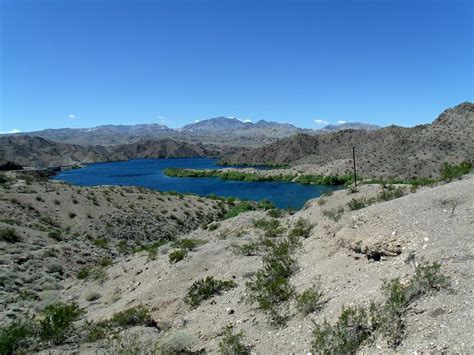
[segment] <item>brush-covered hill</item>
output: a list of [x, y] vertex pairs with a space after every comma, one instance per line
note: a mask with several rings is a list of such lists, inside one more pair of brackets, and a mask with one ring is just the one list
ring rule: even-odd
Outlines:
[[222, 147], [179, 141], [167, 138], [159, 140], [142, 140], [135, 143], [111, 146], [84, 146], [51, 141], [39, 137], [21, 136], [0, 136], [0, 160], [13, 162], [25, 167], [41, 168], [67, 166], [78, 164], [125, 160], [141, 158], [197, 157], [213, 157], [236, 152], [235, 148]]
[[455, 163], [472, 160], [474, 155], [474, 104], [466, 102], [444, 112], [431, 124], [407, 128], [391, 126], [372, 131], [350, 130], [318, 135], [299, 134], [262, 147], [240, 152], [225, 158], [220, 161], [225, 164], [290, 164], [301, 168], [309, 173], [327, 175], [347, 174], [352, 168], [352, 147], [356, 148], [358, 168], [362, 175], [370, 177], [430, 177], [438, 172], [444, 162]]

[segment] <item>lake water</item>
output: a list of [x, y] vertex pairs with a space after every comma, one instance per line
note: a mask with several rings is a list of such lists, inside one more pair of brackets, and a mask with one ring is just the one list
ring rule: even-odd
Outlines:
[[201, 169], [216, 169], [221, 167], [216, 164], [217, 159], [199, 158], [179, 158], [177, 159], [141, 159], [119, 162], [89, 164], [85, 168], [63, 171], [52, 178], [56, 180], [62, 180], [72, 184], [85, 186], [108, 185], [131, 186], [140, 186], [161, 191], [175, 191], [183, 193], [192, 193], [204, 196], [212, 193], [221, 196], [233, 196], [243, 199], [258, 201], [264, 199], [271, 200], [278, 208], [289, 208], [300, 209], [307, 200], [317, 197], [326, 192], [338, 189], [338, 187], [322, 185], [305, 185], [288, 182], [248, 182], [225, 180], [217, 178], [185, 178], [169, 177], [164, 174], [163, 169], [171, 167]]

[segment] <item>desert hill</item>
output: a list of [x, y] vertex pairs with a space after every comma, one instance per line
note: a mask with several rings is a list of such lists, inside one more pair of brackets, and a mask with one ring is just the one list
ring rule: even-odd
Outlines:
[[[136, 188], [116, 187], [79, 188], [56, 182], [28, 180], [19, 173], [8, 173], [0, 188], [2, 269], [1, 300], [2, 324], [15, 324], [27, 310], [42, 317], [45, 307], [59, 301], [76, 304], [84, 311], [59, 331], [64, 336], [53, 341], [18, 342], [19, 350], [52, 352], [111, 353], [139, 350], [152, 354], [167, 352], [218, 352], [222, 344], [258, 353], [303, 353], [342, 349], [366, 353], [469, 352], [474, 349], [470, 313], [472, 309], [472, 250], [466, 246], [472, 242], [472, 210], [474, 206], [474, 176], [416, 191], [404, 185], [360, 185], [357, 191], [343, 190], [309, 201], [303, 209], [293, 215], [278, 210], [252, 211], [208, 224], [221, 217], [231, 206], [224, 202], [189, 196], [175, 196]], [[278, 287], [266, 293], [265, 276], [277, 271], [280, 278]], [[389, 289], [401, 292], [405, 301], [399, 302], [399, 292], [390, 296]], [[242, 334], [234, 339], [225, 330], [228, 326], [233, 334]], [[161, 240], [171, 240], [165, 244], [147, 244]], [[183, 251], [179, 259], [174, 259], [177, 251]], [[261, 292], [264, 298], [251, 298]], [[369, 313], [370, 307], [376, 307], [376, 313]], [[339, 331], [332, 333], [337, 322]]]
[[345, 174], [351, 170], [352, 158], [352, 147], [356, 148], [359, 170], [362, 175], [372, 177], [430, 177], [438, 171], [444, 162], [457, 163], [471, 160], [474, 156], [474, 142], [471, 138], [474, 134], [474, 105], [470, 103], [463, 103], [442, 113], [432, 124], [407, 128], [391, 126], [372, 131], [347, 130], [333, 133], [318, 135], [301, 134], [280, 140], [269, 145], [241, 152], [222, 159], [223, 164], [290, 164], [310, 173], [328, 175]]
[[42, 168], [51, 167], [68, 166], [76, 164], [115, 161], [142, 158], [192, 157], [214, 157], [236, 152], [235, 148], [220, 147], [198, 143], [194, 144], [166, 138], [159, 140], [142, 140], [135, 143], [111, 146], [84, 146], [50, 141], [40, 137], [20, 136], [0, 136], [0, 160], [13, 162], [26, 167]]

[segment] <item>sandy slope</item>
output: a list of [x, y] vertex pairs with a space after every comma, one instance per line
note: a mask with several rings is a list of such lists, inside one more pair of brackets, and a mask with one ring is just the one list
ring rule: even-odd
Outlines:
[[[241, 256], [234, 252], [234, 246], [255, 238], [263, 232], [253, 227], [253, 220], [264, 216], [264, 212], [251, 212], [223, 222], [216, 231], [197, 229], [186, 236], [208, 241], [190, 253], [186, 259], [176, 264], [169, 264], [166, 246], [156, 260], [148, 261], [146, 255], [130, 257], [115, 264], [108, 271], [108, 280], [102, 285], [93, 282], [73, 281], [66, 288], [62, 296], [76, 301], [88, 310], [88, 318], [92, 320], [104, 319], [125, 308], [141, 304], [149, 306], [162, 331], [147, 332], [149, 338], [161, 339], [178, 330], [184, 330], [196, 338], [194, 348], [215, 352], [225, 324], [232, 324], [246, 334], [245, 342], [257, 353], [302, 353], [310, 350], [311, 336], [314, 321], [319, 322], [326, 318], [331, 322], [335, 321], [343, 305], [363, 305], [372, 300], [380, 300], [382, 296], [380, 289], [384, 280], [400, 277], [404, 280], [413, 275], [415, 263], [423, 261], [442, 262], [444, 271], [451, 279], [451, 288], [420, 300], [411, 305], [407, 317], [407, 337], [397, 351], [401, 353], [427, 351], [469, 352], [474, 350], [473, 323], [473, 284], [474, 178], [472, 174], [462, 180], [432, 188], [427, 188], [395, 200], [377, 204], [352, 212], [348, 211], [347, 204], [352, 198], [375, 195], [381, 187], [363, 185], [355, 195], [340, 190], [331, 196], [310, 201], [304, 209], [293, 216], [280, 219], [283, 225], [289, 226], [302, 216], [315, 225], [310, 237], [303, 242], [303, 248], [296, 253], [300, 269], [291, 281], [299, 292], [307, 289], [320, 274], [327, 303], [321, 312], [304, 317], [295, 313], [294, 304], [290, 308], [292, 316], [285, 328], [273, 328], [266, 317], [256, 306], [245, 302], [246, 290], [245, 283], [253, 273], [261, 267], [261, 256]], [[234, 280], [239, 287], [203, 302], [197, 309], [190, 309], [183, 301], [187, 291], [193, 282], [206, 276]], [[99, 291], [105, 300], [113, 293], [121, 298], [112, 304], [99, 300], [89, 304], [83, 297], [91, 290]], [[346, 211], [338, 222], [326, 217], [322, 211], [344, 206]], [[392, 352], [383, 341], [379, 341], [366, 352]], [[82, 350], [92, 351], [86, 346]]]

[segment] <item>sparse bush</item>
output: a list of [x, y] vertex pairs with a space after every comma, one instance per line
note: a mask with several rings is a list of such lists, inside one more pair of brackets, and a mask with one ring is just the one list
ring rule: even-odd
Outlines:
[[266, 210], [271, 210], [276, 208], [276, 206], [270, 201], [266, 199], [262, 199], [258, 204], [258, 208]]
[[243, 213], [249, 211], [254, 210], [254, 206], [250, 203], [245, 201], [240, 203], [239, 204], [231, 209], [224, 215], [224, 219], [227, 219], [235, 217], [241, 213]]
[[265, 230], [275, 229], [279, 227], [280, 226], [280, 222], [276, 219], [272, 219], [260, 218], [262, 219], [258, 219], [253, 222], [254, 227]]
[[210, 231], [214, 231], [219, 228], [220, 224], [221, 223], [211, 223], [213, 224], [209, 224], [207, 228]]
[[366, 207], [368, 202], [367, 199], [363, 198], [359, 198], [361, 199], [351, 199], [351, 200], [348, 204], [349, 209], [352, 211], [364, 208]]
[[172, 334], [164, 340], [161, 346], [161, 350], [163, 355], [186, 354], [192, 353], [191, 351], [194, 344], [196, 344], [197, 340], [194, 336], [185, 331], [179, 331]]
[[192, 239], [188, 238], [182, 238], [177, 240], [172, 243], [172, 247], [176, 248], [190, 250], [188, 251], [195, 249], [196, 247], [205, 243], [203, 240]]
[[309, 237], [311, 233], [313, 226], [309, 221], [303, 218], [299, 218], [298, 220], [289, 234], [290, 236], [301, 237], [305, 239]]
[[252, 242], [237, 246], [236, 245], [235, 250], [239, 253], [248, 256], [258, 255], [261, 248], [261, 247], [260, 243], [256, 242]]
[[320, 288], [321, 288], [321, 284], [317, 283], [310, 288], [306, 290], [301, 294], [297, 296], [296, 301], [296, 307], [299, 312], [305, 315], [318, 311], [322, 308], [324, 303], [322, 299], [323, 297], [323, 293]]
[[77, 215], [77, 214], [73, 212], [69, 212], [68, 215], [70, 219], [74, 219]]
[[188, 293], [185, 299], [185, 302], [194, 308], [198, 306], [202, 301], [210, 298], [217, 294], [219, 294], [223, 291], [228, 290], [237, 286], [235, 282], [231, 280], [217, 280], [212, 277], [206, 277], [206, 278], [194, 282], [188, 291]]
[[284, 210], [276, 208], [268, 210], [267, 209], [267, 214], [269, 217], [276, 218], [281, 218], [283, 216], [284, 212]]
[[33, 340], [32, 338], [35, 333], [35, 331], [30, 320], [26, 320], [22, 321], [16, 321], [0, 329], [0, 354], [10, 354], [21, 353], [27, 350]]
[[322, 211], [323, 215], [331, 219], [336, 222], [341, 218], [344, 212], [344, 208], [342, 207], [338, 207], [340, 208], [336, 208], [329, 210], [324, 210]]
[[156, 323], [151, 316], [147, 308], [140, 305], [115, 314], [110, 320], [111, 324], [114, 326], [125, 328], [136, 326], [156, 327]]
[[169, 259], [170, 263], [177, 263], [177, 262], [182, 260], [187, 256], [188, 252], [187, 250], [183, 249], [175, 249], [177, 250], [173, 250], [169, 255]]
[[241, 331], [234, 333], [233, 327], [231, 325], [227, 325], [224, 331], [224, 336], [219, 343], [219, 350], [222, 355], [242, 355], [249, 354], [250, 352], [247, 346], [241, 342], [244, 337], [244, 333]]
[[332, 325], [325, 321], [321, 324], [317, 324], [313, 332], [313, 336], [312, 347], [315, 353], [328, 354], [353, 354], [359, 349], [361, 345], [369, 343], [374, 339], [374, 330], [371, 324], [369, 313], [363, 308], [353, 307], [343, 309], [336, 324]]
[[445, 181], [451, 181], [454, 179], [459, 178], [463, 175], [469, 173], [472, 169], [472, 163], [470, 162], [463, 162], [457, 165], [454, 164], [452, 165], [448, 163], [444, 163], [441, 169], [441, 179]]
[[57, 241], [62, 241], [62, 236], [60, 231], [55, 230], [48, 232], [48, 237], [53, 239]]
[[47, 307], [41, 314], [42, 318], [40, 321], [40, 328], [39, 335], [41, 339], [52, 343], [53, 344], [60, 344], [64, 342], [73, 330], [73, 322], [77, 320], [83, 313], [76, 304], [68, 304], [58, 303]]
[[0, 231], [0, 240], [9, 243], [15, 243], [21, 241], [20, 237], [19, 236], [14, 228], [6, 227], [8, 228], [1, 228]]
[[95, 291], [90, 291], [92, 292], [88, 292], [85, 296], [85, 300], [88, 302], [92, 302], [97, 300], [101, 298], [101, 294], [100, 293]]
[[276, 242], [269, 240], [266, 241], [267, 252], [263, 258], [263, 266], [250, 281], [246, 283], [250, 302], [258, 302], [260, 308], [271, 316], [273, 321], [277, 324], [284, 323], [286, 319], [282, 313], [281, 303], [289, 300], [294, 293], [294, 287], [290, 284], [289, 279], [296, 269], [296, 261], [292, 256], [292, 252], [300, 245], [290, 238]]

